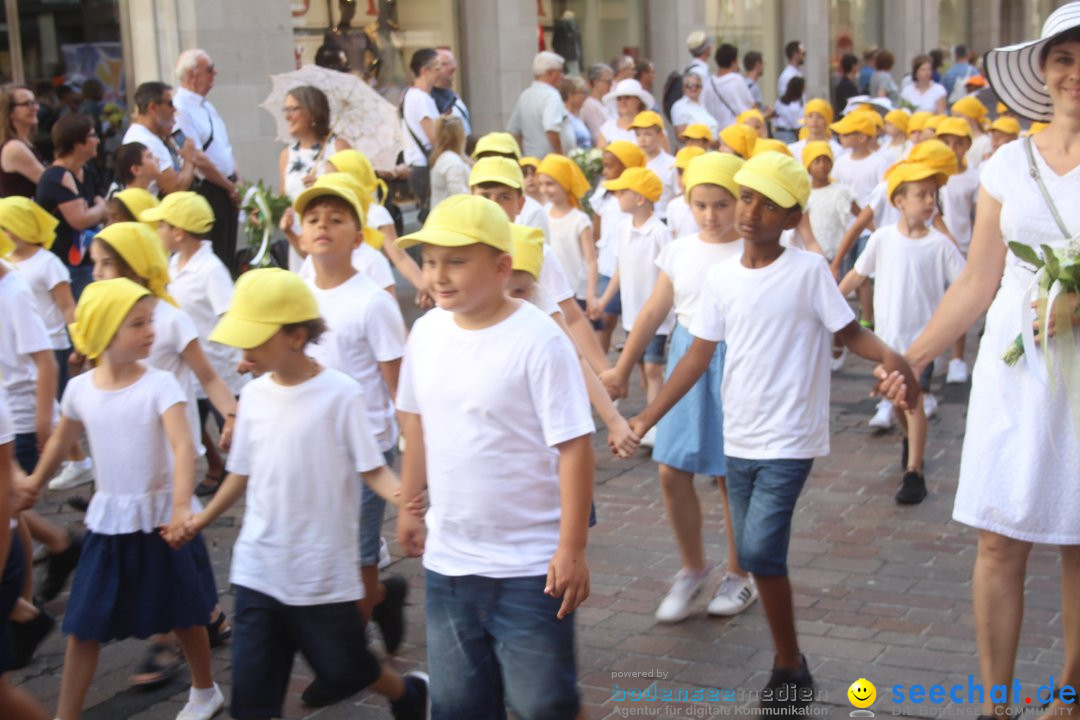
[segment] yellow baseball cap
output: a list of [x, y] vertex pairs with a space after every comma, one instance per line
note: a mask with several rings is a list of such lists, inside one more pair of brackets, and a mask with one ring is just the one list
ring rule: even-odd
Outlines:
[[894, 164], [885, 172], [886, 176], [899, 165], [905, 162], [912, 163], [919, 163], [929, 166], [937, 172], [941, 172], [948, 176], [955, 174], [959, 171], [959, 167], [956, 155], [950, 148], [941, 141], [936, 139], [929, 139], [916, 144], [912, 149], [906, 159]]
[[953, 116], [963, 116], [972, 119], [981, 123], [988, 113], [988, 108], [971, 94], [961, 98], [952, 104], [950, 109]]
[[940, 137], [944, 135], [950, 135], [969, 138], [972, 138], [972, 131], [969, 123], [965, 117], [948, 117], [943, 119], [936, 129], [935, 137]]
[[634, 167], [644, 167], [646, 164], [646, 158], [643, 151], [636, 144], [622, 140], [617, 140], [610, 143], [604, 148], [604, 152], [609, 152], [615, 156], [625, 168], [623, 169]]
[[467, 195], [454, 195], [445, 199], [432, 209], [422, 229], [398, 239], [395, 245], [405, 248], [420, 244], [427, 244], [445, 247], [461, 247], [476, 244], [485, 244], [506, 253], [511, 253], [510, 224], [506, 214], [499, 205], [481, 196]]
[[894, 109], [886, 114], [884, 118], [884, 122], [892, 124], [903, 133], [906, 135], [908, 131], [908, 127], [911, 117], [907, 111], [902, 109]]
[[364, 225], [366, 211], [357, 194], [364, 195], [364, 190], [350, 173], [339, 172], [326, 174], [317, 178], [314, 184], [306, 189], [297, 196], [293, 204], [293, 208], [298, 215], [303, 216], [308, 205], [316, 198], [330, 196], [339, 198], [348, 204], [356, 215], [360, 228]]
[[908, 134], [923, 130], [926, 126], [926, 122], [934, 114], [928, 111], [916, 111], [911, 116], [908, 122], [907, 130]]
[[1029, 127], [1024, 136], [1031, 136], [1036, 134], [1044, 130], [1048, 127], [1049, 123], [1039, 122], [1032, 122]]
[[924, 129], [931, 129], [935, 131], [947, 117], [946, 115], [933, 114], [925, 122]]
[[662, 117], [654, 111], [647, 110], [638, 113], [634, 118], [629, 129], [642, 129], [652, 127], [658, 127], [662, 130], [665, 126]]
[[590, 188], [588, 181], [577, 163], [563, 155], [551, 153], [545, 156], [539, 166], [537, 172], [548, 176], [555, 180], [558, 184], [568, 195], [572, 205], [579, 207], [579, 200]]
[[159, 235], [142, 222], [119, 222], [104, 228], [94, 237], [104, 242], [116, 252], [140, 278], [144, 279], [151, 293], [172, 305], [178, 306], [175, 300], [168, 294], [166, 289], [170, 280], [168, 269], [168, 258]]
[[489, 156], [479, 159], [475, 164], [470, 172], [469, 183], [470, 187], [489, 182], [497, 183], [516, 189], [523, 189], [524, 179], [520, 165], [516, 162], [505, 157], [495, 156]]
[[681, 138], [704, 140], [712, 142], [714, 138], [711, 130], [706, 124], [695, 123], [687, 125], [679, 137]]
[[[127, 188], [114, 194], [113, 198], [119, 201], [135, 219], [141, 221], [141, 214], [145, 211], [158, 206], [159, 202], [158, 198], [143, 188]], [[157, 229], [157, 221], [148, 222], [152, 229]]]
[[278, 268], [263, 268], [246, 272], [238, 279], [229, 308], [210, 334], [209, 341], [243, 349], [255, 348], [266, 342], [284, 325], [314, 320], [320, 317], [318, 303], [304, 280], [297, 274]]
[[163, 221], [186, 232], [201, 235], [211, 230], [214, 224], [213, 210], [206, 199], [197, 193], [189, 191], [171, 192], [157, 205], [139, 213], [138, 218], [141, 222], [148, 223]]
[[378, 177], [368, 158], [361, 152], [353, 148], [338, 151], [327, 159], [337, 172], [346, 173], [352, 176], [363, 189], [364, 195], [368, 196], [366, 202], [364, 197], [358, 197], [362, 204], [367, 205], [377, 197], [377, 191], [381, 189], [385, 198], [388, 191], [386, 183]]
[[831, 147], [829, 141], [812, 141], [805, 144], [803, 149], [801, 159], [804, 167], [809, 168], [813, 161], [819, 157], [827, 157], [831, 160], [835, 158]]
[[912, 162], [901, 162], [894, 166], [886, 176], [887, 184], [887, 196], [891, 203], [897, 190], [905, 183], [928, 179], [934, 179], [938, 189], [947, 181], [947, 174], [922, 163]]
[[847, 134], [858, 133], [872, 137], [876, 137], [877, 133], [877, 126], [872, 115], [878, 115], [873, 111], [855, 111], [847, 114], [839, 121], [829, 125], [829, 129], [838, 134], [843, 135]]
[[735, 154], [744, 159], [749, 158], [758, 139], [758, 135], [754, 129], [744, 125], [734, 124], [727, 127], [720, 131], [719, 136], [722, 143], [733, 150]]
[[77, 351], [91, 360], [97, 359], [105, 351], [128, 314], [137, 301], [152, 294], [146, 288], [126, 278], [115, 278], [90, 283], [82, 292], [75, 310], [75, 322], [68, 325], [70, 336]]
[[766, 152], [776, 152], [792, 157], [791, 151], [783, 141], [772, 138], [759, 138], [755, 143], [751, 156], [753, 157]]
[[750, 158], [735, 175], [734, 179], [740, 186], [749, 188], [764, 195], [784, 208], [798, 207], [804, 208], [809, 200], [810, 190], [810, 180], [805, 168], [793, 158], [776, 152], [767, 152]]
[[764, 124], [765, 121], [764, 116], [758, 108], [750, 108], [738, 114], [736, 120], [737, 124], [746, 124], [748, 120], [755, 119]]
[[717, 185], [727, 190], [734, 196], [738, 196], [739, 186], [734, 179], [735, 175], [745, 162], [737, 156], [730, 153], [722, 153], [714, 151], [695, 156], [691, 159], [683, 175], [683, 182], [685, 190], [685, 195], [688, 199], [691, 190], [698, 185], [709, 184]]
[[705, 150], [698, 146], [686, 146], [678, 151], [675, 156], [675, 167], [685, 171], [690, 161], [696, 157], [705, 154]]
[[544, 240], [543, 231], [533, 227], [515, 224], [510, 224], [512, 269], [527, 272], [538, 281], [544, 258], [543, 246]]
[[989, 129], [992, 131], [996, 131], [1015, 136], [1020, 134], [1020, 122], [1015, 118], [1007, 116], [1002, 116], [994, 120]]
[[483, 154], [492, 153], [504, 156], [511, 156], [516, 160], [521, 159], [521, 152], [516, 139], [508, 132], [493, 132], [483, 136], [477, 141], [472, 155], [474, 159]]
[[827, 124], [834, 122], [834, 111], [831, 104], [827, 100], [819, 98], [815, 98], [806, 102], [804, 109], [804, 119], [812, 113], [817, 113], [823, 116]]
[[533, 167], [534, 169], [538, 168], [540, 163], [540, 159], [532, 156], [525, 156], [520, 159], [519, 164], [522, 168], [527, 167]]
[[28, 197], [10, 196], [0, 199], [0, 230], [12, 233], [25, 242], [41, 246], [48, 250], [52, 247], [56, 235], [55, 230], [59, 223], [56, 217], [49, 213]]
[[662, 183], [657, 175], [649, 168], [635, 167], [626, 169], [617, 179], [604, 181], [603, 186], [609, 190], [630, 190], [638, 193], [654, 204], [658, 201], [663, 191]]

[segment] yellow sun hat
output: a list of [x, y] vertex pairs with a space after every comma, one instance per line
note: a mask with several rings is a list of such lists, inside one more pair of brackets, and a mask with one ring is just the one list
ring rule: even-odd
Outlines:
[[758, 139], [757, 133], [750, 127], [739, 124], [733, 124], [720, 131], [719, 136], [722, 143], [733, 150], [735, 154], [744, 159], [749, 158]]
[[505, 132], [493, 132], [480, 137], [475, 146], [472, 156], [475, 160], [484, 154], [491, 153], [503, 156], [512, 156], [516, 161], [521, 159], [521, 151], [516, 139], [512, 134]]
[[548, 154], [543, 158], [536, 172], [551, 177], [567, 194], [570, 204], [576, 208], [581, 208], [580, 200], [590, 188], [589, 182], [576, 162], [560, 154]]
[[647, 161], [646, 157], [640, 147], [633, 143], [623, 140], [617, 140], [610, 143], [604, 148], [604, 152], [609, 152], [617, 158], [624, 167], [624, 169], [634, 167], [644, 167]]
[[[135, 219], [141, 221], [141, 214], [149, 209], [157, 207], [159, 203], [158, 198], [145, 189], [129, 187], [114, 194], [113, 198], [119, 201]], [[153, 230], [157, 230], [157, 221], [146, 222]]]
[[843, 135], [857, 133], [872, 137], [876, 137], [877, 133], [877, 126], [872, 115], [877, 115], [876, 111], [855, 111], [847, 114], [839, 121], [829, 125], [829, 129], [838, 134]]
[[783, 141], [772, 138], [759, 138], [755, 143], [751, 156], [753, 157], [766, 152], [777, 152], [793, 158], [791, 151]]
[[137, 301], [152, 294], [148, 289], [126, 278], [115, 278], [90, 283], [82, 292], [75, 309], [75, 322], [68, 325], [69, 334], [77, 351], [91, 360], [99, 358], [111, 342], [119, 328]]
[[968, 95], [959, 99], [951, 105], [950, 110], [953, 116], [961, 116], [969, 118], [981, 124], [989, 112], [986, 106], [973, 95]]
[[929, 139], [916, 144], [910, 152], [907, 158], [896, 163], [885, 171], [886, 176], [902, 163], [907, 162], [924, 164], [939, 172], [943, 173], [949, 176], [956, 174], [959, 170], [956, 154], [942, 141], [935, 139]]
[[944, 135], [950, 135], [968, 138], [972, 138], [973, 134], [969, 123], [965, 117], [946, 117], [937, 127], [935, 133], [935, 137], [939, 138]]
[[[21, 196], [11, 196], [0, 199], [0, 229], [5, 233], [12, 233], [25, 242], [41, 246], [47, 250], [51, 249], [56, 236], [56, 229], [59, 223], [58, 219], [29, 198]], [[0, 256], [10, 254], [10, 250], [6, 253], [0, 253]]]
[[928, 111], [915, 111], [910, 117], [908, 122], [907, 131], [909, 135], [914, 132], [923, 130], [926, 126], [926, 122], [934, 114]]
[[675, 156], [675, 167], [680, 170], [686, 170], [687, 166], [692, 159], [698, 156], [705, 154], [705, 150], [699, 146], [686, 146], [678, 151]]
[[831, 124], [834, 120], [834, 111], [832, 106], [827, 100], [820, 98], [814, 98], [806, 102], [803, 115], [804, 119], [812, 113], [817, 113], [823, 116], [827, 124]]
[[689, 199], [690, 191], [696, 186], [706, 184], [718, 185], [737, 197], [740, 185], [735, 181], [734, 176], [746, 162], [740, 158], [730, 153], [723, 153], [712, 151], [692, 158], [684, 172], [683, 179], [685, 197]]
[[470, 172], [469, 183], [471, 188], [481, 184], [491, 182], [521, 190], [524, 185], [524, 177], [520, 165], [516, 162], [505, 157], [495, 156], [490, 156], [479, 159], [475, 164]]
[[900, 162], [886, 175], [887, 187], [887, 196], [890, 202], [899, 188], [905, 183], [933, 178], [939, 189], [947, 180], [947, 174], [922, 163], [912, 162]]
[[784, 208], [798, 207], [805, 208], [810, 196], [810, 180], [805, 168], [791, 156], [775, 152], [767, 152], [750, 158], [736, 174], [733, 180], [741, 186], [749, 188], [764, 195]]
[[534, 170], [538, 168], [541, 162], [539, 158], [531, 156], [525, 156], [520, 159], [519, 164], [523, 168], [528, 167], [532, 167]]
[[656, 203], [662, 194], [663, 188], [662, 183], [657, 175], [651, 169], [635, 167], [626, 169], [617, 179], [604, 181], [603, 186], [609, 190], [630, 190], [638, 193], [651, 202]]
[[401, 237], [395, 242], [398, 247], [406, 248], [419, 244], [426, 244], [447, 247], [461, 247], [476, 244], [485, 244], [506, 253], [511, 253], [510, 224], [506, 214], [499, 205], [481, 196], [469, 195], [453, 195], [445, 199], [432, 209], [421, 230]]
[[990, 131], [996, 131], [1015, 136], [1019, 135], [1021, 128], [1019, 121], [1015, 118], [1008, 116], [1001, 116], [994, 120], [989, 127]]
[[906, 110], [900, 109], [894, 109], [886, 114], [884, 118], [884, 122], [892, 124], [903, 133], [907, 136], [911, 116]]
[[376, 173], [370, 161], [365, 154], [353, 148], [348, 148], [337, 152], [326, 160], [339, 172], [351, 174], [365, 191], [367, 198], [359, 198], [366, 209], [370, 204], [378, 202], [378, 194], [381, 190], [383, 198], [388, 197], [389, 193], [387, 185]]
[[215, 219], [210, 203], [202, 196], [192, 191], [179, 191], [168, 194], [158, 205], [142, 211], [136, 216], [139, 221], [145, 223], [154, 223], [162, 221], [192, 234], [203, 235], [212, 229]]
[[803, 149], [801, 159], [804, 167], [808, 169], [814, 160], [820, 157], [828, 157], [831, 161], [835, 158], [829, 141], [813, 141], [807, 143]]
[[349, 204], [355, 213], [366, 244], [378, 250], [382, 247], [384, 236], [382, 232], [367, 225], [367, 211], [368, 205], [365, 201], [371, 197], [352, 173], [336, 172], [319, 176], [313, 185], [301, 193], [294, 203], [294, 209], [301, 216], [310, 203], [319, 197], [331, 196], [339, 198]]
[[123, 222], [110, 225], [102, 229], [95, 237], [112, 248], [139, 277], [145, 280], [149, 289], [152, 294], [174, 306], [178, 306], [177, 302], [169, 295], [166, 289], [170, 281], [168, 270], [168, 258], [159, 235], [142, 222]]
[[1039, 122], [1032, 122], [1027, 131], [1023, 134], [1026, 136], [1031, 136], [1039, 133], [1044, 130], [1048, 127], [1049, 123]]
[[947, 119], [948, 116], [944, 115], [935, 114], [928, 117], [925, 123], [924, 129], [930, 129], [936, 131], [943, 121]]
[[756, 108], [750, 108], [738, 114], [736, 121], [737, 124], [746, 124], [748, 120], [756, 119], [757, 120], [764, 124], [765, 120], [763, 113]]
[[529, 226], [510, 224], [512, 269], [528, 272], [535, 280], [539, 279], [544, 259], [544, 235], [542, 230]]
[[245, 272], [237, 281], [229, 307], [209, 336], [210, 341], [242, 349], [249, 349], [257, 347], [268, 341], [282, 326], [314, 320], [320, 317], [318, 304], [307, 284], [299, 275], [279, 268], [263, 268]]
[[710, 142], [714, 140], [713, 133], [707, 125], [698, 123], [688, 124], [679, 136], [680, 139], [689, 139], [704, 140]]
[[629, 128], [632, 129], [643, 129], [653, 127], [659, 127], [662, 131], [665, 127], [663, 119], [656, 111], [647, 110], [638, 113], [634, 118]]

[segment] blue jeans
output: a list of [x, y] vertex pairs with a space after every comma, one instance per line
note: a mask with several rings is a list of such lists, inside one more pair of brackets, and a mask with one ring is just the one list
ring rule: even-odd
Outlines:
[[573, 614], [562, 620], [555, 618], [562, 601], [544, 594], [546, 576], [496, 579], [472, 575], [452, 577], [425, 570], [428, 667], [432, 668], [430, 691], [433, 720], [506, 720], [506, 704], [523, 720], [565, 720], [576, 717], [579, 709], [575, 655]]
[[[386, 501], [371, 489], [367, 483], [363, 483], [361, 500], [359, 542], [361, 567], [377, 565], [379, 557], [381, 541], [381, 531], [386, 505]], [[392, 447], [387, 451], [383, 453], [387, 466], [393, 466], [397, 453], [396, 447]]]
[[15, 435], [15, 457], [16, 461], [25, 474], [30, 475], [33, 471], [39, 459], [39, 455], [37, 447], [37, 440], [35, 431], [28, 433], [20, 433]]
[[81, 264], [77, 266], [69, 266], [71, 278], [71, 290], [74, 298], [77, 302], [84, 288], [93, 281], [93, 266], [88, 264]]
[[795, 505], [812, 467], [813, 459], [797, 460], [776, 459], [770, 460], [749, 460], [727, 456], [727, 490], [739, 563], [744, 570], [758, 575], [784, 576], [788, 575], [787, 558], [791, 529], [791, 520]]

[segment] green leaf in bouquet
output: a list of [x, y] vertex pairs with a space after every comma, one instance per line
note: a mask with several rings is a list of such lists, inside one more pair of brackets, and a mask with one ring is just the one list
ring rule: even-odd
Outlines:
[[1034, 265], [1038, 270], [1045, 264], [1039, 256], [1036, 250], [1025, 244], [1013, 241], [1008, 242], [1009, 249], [1022, 261]]
[[1055, 279], [1059, 277], [1061, 267], [1056, 254], [1053, 249], [1048, 245], [1043, 244], [1041, 247], [1046, 268], [1050, 277]]

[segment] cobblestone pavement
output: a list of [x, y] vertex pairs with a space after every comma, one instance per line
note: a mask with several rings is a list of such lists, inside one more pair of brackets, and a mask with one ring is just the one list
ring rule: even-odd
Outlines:
[[[892, 497], [899, 479], [899, 433], [872, 434], [866, 425], [875, 403], [868, 397], [870, 364], [852, 360], [834, 376], [831, 407], [832, 455], [817, 462], [796, 512], [790, 557], [800, 640], [819, 690], [818, 714], [827, 717], [848, 717], [847, 687], [863, 676], [878, 686], [877, 714], [932, 717], [944, 708], [960, 718], [978, 715], [973, 705], [897, 705], [891, 702], [894, 684], [962, 684], [966, 698], [969, 674], [978, 674], [969, 583], [977, 535], [950, 519], [959, 461], [968, 387], [934, 384], [942, 404], [932, 423], [927, 453], [928, 499], [917, 507], [899, 507]], [[760, 603], [731, 619], [705, 618], [703, 596], [695, 616], [678, 625], [658, 625], [652, 614], [679, 562], [662, 504], [655, 467], [644, 449], [628, 462], [610, 457], [603, 432], [597, 435], [596, 501], [600, 520], [588, 540], [593, 594], [576, 614], [580, 684], [590, 719], [628, 716], [717, 717], [753, 708], [747, 694], [764, 686], [772, 661], [770, 640]], [[1061, 671], [1063, 661], [1058, 558], [1053, 548], [1036, 548], [1029, 563], [1025, 622], [1016, 671], [1023, 684], [1020, 703]], [[142, 642], [126, 641], [104, 646], [84, 719], [173, 719], [186, 697], [186, 680], [151, 692], [129, 689], [127, 678], [144, 651]], [[392, 664], [401, 671], [425, 667], [422, 572], [419, 559], [401, 558], [389, 516], [384, 530], [395, 561], [388, 572], [404, 575], [410, 582], [407, 639]], [[320, 711], [302, 707], [299, 696], [312, 674], [298, 659], [287, 703], [287, 718], [390, 718], [386, 701], [364, 694]], [[53, 711], [59, 687], [63, 642], [58, 633], [47, 639], [33, 665], [12, 675]], [[613, 687], [647, 689], [654, 681], [660, 689], [733, 688], [736, 701], [700, 705], [614, 702]], [[240, 504], [205, 533], [227, 611], [233, 606], [227, 580], [231, 549], [243, 511]], [[709, 560], [723, 563], [723, 530], [716, 490], [707, 478], [695, 480], [702, 500]], [[62, 501], [77, 490], [49, 494], [40, 508], [55, 521], [72, 526], [80, 520]], [[214, 651], [215, 675], [228, 697], [231, 659], [228, 647]], [[640, 390], [621, 405], [624, 412], [635, 412], [642, 404]], [[55, 615], [63, 612], [67, 593], [47, 606]], [[654, 678], [632, 677], [628, 673], [652, 674]]]

